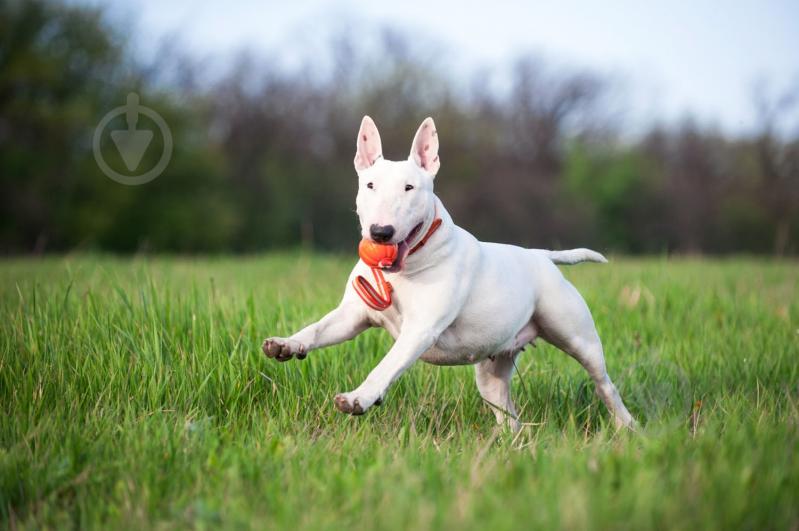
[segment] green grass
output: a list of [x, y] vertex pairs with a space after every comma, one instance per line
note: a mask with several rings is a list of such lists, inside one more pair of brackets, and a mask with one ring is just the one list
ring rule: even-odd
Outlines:
[[318, 318], [337, 303], [351, 260], [294, 254], [249, 258], [127, 260], [86, 256], [0, 262], [0, 404], [0, 516], [10, 528], [148, 528], [191, 527], [353, 529], [508, 529], [512, 528], [621, 529], [796, 529], [799, 524], [799, 275], [798, 263], [743, 259], [723, 261], [617, 259], [607, 266], [587, 265], [564, 269], [588, 301], [605, 344], [610, 374], [642, 426], [639, 434], [616, 433], [582, 368], [567, 356], [544, 344], [520, 356], [514, 391], [525, 427], [517, 437], [495, 427], [493, 416], [475, 391], [472, 367], [439, 368], [418, 363], [390, 390], [385, 404], [358, 418], [339, 414], [331, 397], [356, 386], [391, 344], [385, 332], [373, 329], [350, 343], [312, 353], [306, 360], [280, 364], [263, 358], [259, 344], [266, 335], [285, 335]]

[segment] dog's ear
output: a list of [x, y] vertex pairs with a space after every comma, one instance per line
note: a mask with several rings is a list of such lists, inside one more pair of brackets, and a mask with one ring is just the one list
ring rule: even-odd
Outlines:
[[427, 117], [420, 126], [414, 138], [409, 158], [428, 173], [434, 177], [440, 167], [439, 148], [439, 143], [435, 123], [431, 117]]
[[382, 146], [380, 136], [377, 128], [373, 120], [368, 116], [364, 116], [362, 120], [356, 143], [356, 154], [354, 160], [354, 164], [357, 171], [365, 170], [373, 165], [376, 161], [382, 157]]

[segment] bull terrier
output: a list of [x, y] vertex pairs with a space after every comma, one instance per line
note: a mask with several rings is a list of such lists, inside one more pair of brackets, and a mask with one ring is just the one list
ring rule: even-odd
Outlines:
[[[356, 390], [336, 395], [334, 404], [342, 412], [358, 416], [384, 400], [388, 387], [419, 359], [435, 365], [475, 364], [477, 390], [493, 411], [498, 422], [518, 431], [520, 423], [509, 391], [516, 356], [539, 337], [578, 360], [592, 378], [597, 393], [610, 412], [617, 428], [635, 424], [607, 372], [602, 344], [585, 301], [571, 283], [566, 280], [556, 265], [606, 261], [602, 255], [588, 249], [553, 251], [478, 241], [473, 235], [455, 224], [434, 190], [434, 181], [440, 167], [439, 140], [433, 118], [425, 118], [416, 133], [407, 161], [384, 160], [379, 132], [371, 117], [364, 116], [358, 133], [354, 163], [359, 183], [356, 202], [362, 238], [381, 244], [396, 245], [396, 257], [380, 270], [359, 260], [352, 270], [339, 305], [326, 316], [289, 337], [270, 337], [263, 342], [264, 354], [282, 363], [293, 358], [304, 359], [310, 351], [347, 341], [370, 327], [384, 327], [396, 342]], [[369, 293], [386, 303], [376, 307]], [[373, 277], [379, 283], [376, 290], [365, 278]]]

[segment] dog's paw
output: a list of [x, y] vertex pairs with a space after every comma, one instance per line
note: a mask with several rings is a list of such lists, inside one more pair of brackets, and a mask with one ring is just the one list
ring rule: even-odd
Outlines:
[[334, 401], [336, 407], [339, 411], [353, 415], [362, 415], [365, 411], [361, 405], [359, 399], [357, 398], [352, 399], [348, 398], [346, 394], [339, 394], [335, 396]]
[[342, 393], [335, 396], [334, 401], [336, 408], [341, 412], [350, 414], [355, 416], [364, 414], [371, 406], [379, 406], [382, 402], [382, 398], [378, 397], [374, 399], [371, 399], [354, 391], [350, 393]]
[[304, 359], [307, 355], [307, 351], [306, 347], [297, 341], [289, 339], [273, 337], [265, 339], [261, 349], [268, 358], [273, 358], [281, 363], [289, 360], [295, 356], [300, 360]]

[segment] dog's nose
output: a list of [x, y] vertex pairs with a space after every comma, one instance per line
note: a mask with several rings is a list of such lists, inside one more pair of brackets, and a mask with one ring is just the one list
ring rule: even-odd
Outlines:
[[380, 243], [384, 243], [390, 241], [395, 234], [395, 230], [393, 226], [389, 225], [382, 226], [374, 224], [370, 226], [370, 234], [373, 241]]

